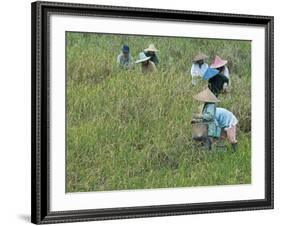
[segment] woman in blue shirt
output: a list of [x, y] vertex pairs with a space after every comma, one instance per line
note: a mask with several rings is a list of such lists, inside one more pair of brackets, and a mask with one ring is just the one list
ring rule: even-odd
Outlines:
[[204, 102], [201, 113], [197, 114], [194, 114], [192, 122], [194, 123], [199, 122], [204, 122], [208, 124], [208, 137], [206, 138], [209, 145], [209, 149], [211, 149], [212, 142], [210, 138], [221, 138], [221, 132], [225, 130], [227, 138], [231, 144], [234, 151], [238, 150], [237, 149], [236, 128], [238, 121], [233, 113], [223, 108], [216, 107], [216, 105], [219, 101], [215, 95], [207, 88], [193, 97], [199, 101]]
[[236, 129], [236, 127], [237, 123], [238, 125], [238, 121], [237, 119], [233, 113], [223, 108], [219, 108], [219, 106], [216, 110], [215, 118], [217, 122], [218, 126], [226, 132], [227, 138], [231, 144], [234, 151], [238, 150], [237, 149]]

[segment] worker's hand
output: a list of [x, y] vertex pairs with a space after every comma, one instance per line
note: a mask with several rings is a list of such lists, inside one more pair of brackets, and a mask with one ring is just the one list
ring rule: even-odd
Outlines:
[[230, 92], [230, 88], [228, 84], [226, 83], [224, 83], [223, 86], [223, 92], [225, 93], [229, 93]]
[[194, 118], [191, 120], [191, 124], [193, 124], [197, 123], [202, 122], [202, 119], [196, 119]]
[[196, 119], [202, 119], [203, 118], [202, 114], [196, 113], [194, 115], [193, 113], [193, 118]]

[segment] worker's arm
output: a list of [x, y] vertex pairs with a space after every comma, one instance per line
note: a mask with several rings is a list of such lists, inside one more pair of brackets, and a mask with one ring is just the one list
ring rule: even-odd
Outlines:
[[211, 104], [207, 105], [205, 110], [203, 114], [202, 115], [202, 119], [206, 121], [209, 121], [213, 120], [215, 112], [215, 106], [214, 104]]

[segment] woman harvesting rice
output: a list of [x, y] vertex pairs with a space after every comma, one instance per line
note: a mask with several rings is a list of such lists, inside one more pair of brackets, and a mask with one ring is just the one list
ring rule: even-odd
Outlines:
[[128, 45], [123, 45], [122, 50], [121, 48], [121, 52], [117, 57], [117, 63], [120, 67], [124, 69], [128, 69], [132, 68], [133, 64], [133, 59], [130, 53], [130, 49]]
[[135, 62], [136, 64], [141, 63], [141, 69], [142, 73], [151, 73], [157, 71], [155, 64], [151, 61], [150, 60], [151, 57], [147, 57], [144, 52], [140, 52], [142, 53], [139, 53], [139, 59]]
[[159, 59], [156, 53], [156, 52], [160, 51], [159, 50], [155, 48], [154, 44], [150, 44], [148, 48], [144, 49], [144, 52], [147, 57], [150, 57], [150, 61], [151, 61], [156, 65], [160, 64], [159, 63]]
[[203, 102], [203, 104], [201, 108], [201, 112], [198, 114], [194, 114], [193, 116], [192, 123], [195, 123], [202, 122], [206, 123], [208, 127], [207, 135], [208, 136], [203, 138], [206, 142], [207, 143], [207, 147], [210, 151], [212, 144], [211, 137], [218, 138], [220, 137], [220, 133], [221, 131], [219, 127], [218, 127], [215, 119], [216, 109], [216, 105], [219, 101], [215, 95], [207, 88], [193, 97], [195, 99], [201, 102]]
[[200, 78], [202, 78], [208, 68], [208, 64], [204, 62], [207, 57], [205, 54], [201, 53], [199, 53], [194, 57], [192, 66], [191, 68], [192, 84], [195, 85], [197, 84], [197, 80]]
[[221, 93], [221, 92], [226, 91], [227, 85], [228, 87], [229, 80], [226, 76], [218, 72], [220, 71], [216, 70], [218, 69], [208, 68], [205, 73], [203, 77], [204, 80], [208, 80], [208, 86], [211, 91], [217, 96]]
[[[216, 110], [215, 118], [217, 122], [219, 127], [225, 132], [228, 140], [231, 144], [234, 151], [238, 150], [237, 149], [236, 128], [237, 123], [238, 125], [238, 121], [234, 114], [226, 109], [217, 107]], [[224, 133], [223, 136], [224, 138]]]
[[[204, 138], [208, 145], [208, 149], [211, 150], [212, 142], [212, 138], [217, 138], [221, 137], [221, 131], [226, 132], [227, 138], [232, 146], [232, 148], [235, 152], [237, 150], [236, 127], [238, 121], [234, 114], [226, 109], [222, 108], [216, 107], [216, 105], [219, 101], [215, 95], [207, 88], [193, 97], [195, 99], [204, 103], [200, 114], [194, 114], [192, 121], [192, 123], [204, 122], [207, 123], [208, 127], [207, 137]], [[224, 138], [224, 133], [223, 136]]]
[[216, 56], [213, 62], [210, 67], [211, 68], [217, 69], [219, 72], [221, 74], [225, 76], [229, 79], [229, 86], [230, 84], [230, 77], [229, 70], [227, 66], [228, 61], [226, 60], [221, 59], [219, 56]]

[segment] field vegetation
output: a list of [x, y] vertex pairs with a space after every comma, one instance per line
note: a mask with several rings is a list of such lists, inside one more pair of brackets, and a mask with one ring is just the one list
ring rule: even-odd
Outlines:
[[[66, 176], [67, 180], [66, 192], [74, 192], [175, 187], [245, 184], [251, 183], [251, 45], [249, 41], [199, 39], [190, 38], [110, 35], [68, 32], [66, 36], [67, 46], [66, 56], [67, 64], [67, 118], [66, 122], [67, 142]], [[225, 152], [214, 147], [212, 151], [205, 151], [192, 140], [190, 121], [193, 113], [197, 112], [199, 104], [192, 96], [206, 87], [207, 83], [203, 81], [195, 87], [192, 86], [190, 72], [192, 57], [201, 51], [209, 56], [208, 63], [213, 59], [216, 54], [228, 60], [231, 76], [231, 93], [219, 96], [220, 101], [219, 106], [229, 109], [236, 115], [239, 121], [238, 142], [238, 152], [232, 153], [230, 146]], [[159, 50], [160, 63], [156, 74], [142, 75], [138, 64], [131, 70], [122, 70], [116, 64], [116, 58], [123, 44], [128, 44], [131, 49], [131, 53], [136, 61], [139, 52], [153, 42]]]

